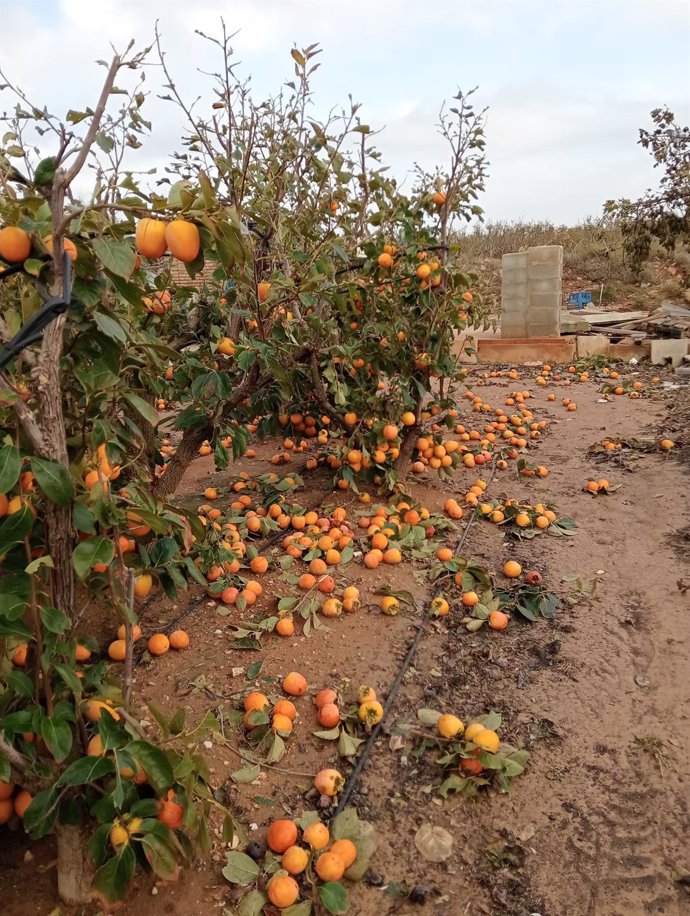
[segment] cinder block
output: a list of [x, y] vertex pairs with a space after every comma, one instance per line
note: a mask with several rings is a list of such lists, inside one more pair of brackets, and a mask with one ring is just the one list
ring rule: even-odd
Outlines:
[[546, 312], [560, 312], [560, 295], [553, 292], [532, 292], [529, 298], [529, 312], [542, 310]]
[[562, 295], [562, 273], [563, 251], [562, 246], [538, 246], [523, 252], [504, 254], [502, 261], [502, 301], [501, 332], [503, 338], [522, 336], [531, 337], [548, 337], [560, 335], [560, 315]]
[[477, 358], [480, 363], [504, 363], [518, 364], [539, 361], [543, 361], [555, 364], [569, 363], [573, 361], [575, 353], [575, 337], [523, 338], [509, 339], [481, 339], [477, 341]]
[[580, 359], [596, 355], [608, 355], [610, 342], [608, 337], [604, 335], [595, 334], [591, 335], [578, 335], [576, 339], [576, 356]]
[[560, 278], [553, 276], [542, 279], [534, 279], [530, 273], [528, 285], [530, 297], [538, 293], [549, 293], [555, 295], [558, 299], [560, 304], [561, 294], [561, 282]]
[[537, 262], [533, 264], [530, 262], [528, 270], [530, 279], [554, 279], [557, 283], [561, 278], [561, 272], [560, 265], [555, 262]]
[[536, 265], [553, 265], [558, 269], [562, 268], [563, 258], [563, 250], [562, 246], [556, 245], [550, 246], [536, 246], [528, 249], [527, 253], [528, 263], [528, 268], [531, 269]]
[[671, 360], [671, 365], [675, 368], [683, 363], [683, 358], [688, 354], [690, 346], [690, 340], [684, 339], [660, 339], [652, 340], [651, 345], [651, 362], [656, 365], [660, 365], [665, 364], [667, 360]]
[[527, 250], [523, 252], [516, 252], [504, 254], [502, 257], [502, 269], [506, 270], [515, 269], [527, 269], [528, 259], [528, 255]]

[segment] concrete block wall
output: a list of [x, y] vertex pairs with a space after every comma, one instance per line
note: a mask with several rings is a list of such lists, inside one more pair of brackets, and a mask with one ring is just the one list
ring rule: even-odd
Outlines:
[[502, 260], [502, 297], [501, 334], [503, 338], [532, 337], [555, 337], [560, 335], [560, 317], [562, 297], [562, 275], [563, 253], [562, 246], [538, 246], [523, 252], [505, 254]]

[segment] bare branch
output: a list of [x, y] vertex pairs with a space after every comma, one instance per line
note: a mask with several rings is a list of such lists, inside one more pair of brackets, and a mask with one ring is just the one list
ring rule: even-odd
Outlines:
[[115, 55], [111, 63], [97, 104], [87, 132], [77, 153], [75, 160], [59, 179], [65, 188], [69, 186], [80, 172], [84, 165], [96, 138], [114, 83], [116, 75], [123, 64], [123, 60], [119, 55]]

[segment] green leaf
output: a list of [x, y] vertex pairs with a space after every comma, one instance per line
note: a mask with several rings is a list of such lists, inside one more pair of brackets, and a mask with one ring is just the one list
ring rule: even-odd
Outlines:
[[127, 339], [127, 335], [121, 324], [110, 316], [97, 311], [93, 313], [93, 318], [100, 331], [107, 336], [121, 343], [125, 343]]
[[25, 569], [25, 573], [30, 576], [35, 574], [43, 567], [54, 569], [54, 563], [51, 556], [38, 556], [27, 565]]
[[247, 371], [256, 361], [256, 351], [247, 349], [240, 352], [237, 357], [237, 366], [244, 371]]
[[349, 905], [348, 895], [345, 889], [340, 883], [334, 882], [327, 882], [318, 887], [318, 893], [322, 903], [329, 913], [334, 914], [342, 914], [346, 913]]
[[238, 916], [263, 916], [264, 908], [268, 901], [266, 896], [258, 889], [254, 889], [242, 898], [237, 910]]
[[172, 880], [177, 876], [179, 869], [174, 849], [164, 838], [153, 833], [145, 833], [140, 840], [146, 858], [154, 873], [165, 880]]
[[417, 716], [422, 723], [429, 726], [435, 726], [441, 715], [441, 713], [428, 708], [422, 708], [417, 711]]
[[24, 828], [33, 838], [38, 839], [46, 835], [52, 831], [57, 820], [59, 809], [59, 794], [53, 786], [40, 792], [34, 797], [24, 814], [23, 822]]
[[56, 157], [47, 157], [39, 162], [34, 173], [34, 182], [38, 185], [44, 185], [50, 183], [54, 178], [58, 163]]
[[24, 538], [30, 533], [33, 526], [34, 517], [28, 505], [23, 505], [20, 510], [5, 518], [0, 525], [0, 556], [6, 555], [14, 546], [23, 542]]
[[43, 268], [47, 266], [46, 262], [36, 258], [27, 258], [22, 265], [25, 272], [35, 277], [39, 277]]
[[7, 620], [18, 620], [24, 614], [30, 593], [30, 583], [29, 576], [24, 573], [18, 573], [13, 575], [6, 574], [0, 578], [0, 614]]
[[87, 578], [93, 566], [100, 563], [110, 564], [114, 557], [114, 545], [109, 539], [102, 537], [92, 537], [78, 544], [73, 553], [73, 564], [79, 578], [83, 580]]
[[502, 722], [502, 718], [500, 714], [494, 711], [490, 711], [488, 714], [476, 717], [472, 720], [478, 722], [484, 726], [484, 728], [495, 731], [501, 727]]
[[171, 764], [166, 755], [158, 748], [146, 741], [134, 741], [129, 744], [126, 749], [141, 765], [147, 775], [149, 782], [161, 796], [173, 786], [174, 778]]
[[89, 509], [83, 503], [75, 503], [73, 507], [73, 522], [76, 529], [83, 533], [94, 534], [96, 531], [96, 522], [95, 518]]
[[64, 612], [52, 607], [40, 607], [40, 616], [44, 627], [52, 633], [59, 635], [67, 631], [70, 627], [70, 620]]
[[[98, 733], [105, 749], [109, 750], [122, 748], [127, 742], [129, 737], [120, 724], [114, 717], [107, 712], [101, 712], [98, 721]], [[118, 770], [125, 766], [118, 763]]]
[[263, 660], [257, 660], [250, 665], [247, 670], [246, 674], [247, 680], [252, 680], [256, 679], [259, 675], [262, 669], [263, 665]]
[[179, 707], [175, 712], [169, 722], [170, 731], [172, 735], [179, 735], [183, 732], [186, 716], [186, 709], [183, 707]]
[[178, 545], [176, 540], [171, 537], [162, 537], [153, 546], [150, 551], [150, 555], [151, 565], [156, 568], [165, 566], [176, 554], [178, 550]]
[[81, 680], [77, 677], [72, 668], [63, 663], [58, 663], [54, 665], [55, 670], [71, 691], [77, 695], [81, 694], [82, 690]]
[[55, 784], [57, 787], [64, 786], [74, 786], [90, 784], [113, 772], [114, 768], [112, 761], [106, 757], [88, 756], [77, 759], [67, 767]]
[[261, 770], [259, 764], [255, 764], [243, 768], [230, 774], [231, 779], [235, 782], [240, 784], [245, 783], [249, 783], [255, 780], [260, 776]]
[[134, 873], [136, 864], [136, 857], [131, 845], [127, 844], [121, 847], [119, 853], [98, 870], [93, 879], [92, 888], [96, 895], [109, 904], [117, 903], [123, 899]]
[[167, 740], [170, 735], [170, 724], [166, 716], [160, 708], [150, 701], [147, 705], [149, 710], [160, 727], [163, 740]]
[[23, 672], [17, 670], [13, 670], [6, 673], [3, 678], [12, 691], [18, 696], [22, 696], [28, 699], [33, 699], [33, 683], [30, 677]]
[[72, 746], [73, 737], [72, 730], [68, 722], [54, 718], [50, 718], [46, 716], [41, 720], [41, 734], [55, 760], [59, 763], [68, 756]]
[[363, 739], [357, 738], [352, 736], [344, 729], [341, 730], [338, 745], [338, 754], [342, 757], [351, 757], [355, 756], [360, 745], [363, 743]]
[[285, 744], [280, 735], [274, 734], [272, 738], [271, 746], [267, 755], [267, 763], [274, 764], [280, 761], [283, 757], [286, 751]]
[[5, 445], [0, 450], [0, 493], [5, 494], [14, 486], [19, 478], [21, 467], [21, 457], [18, 449], [12, 445]]
[[11, 782], [11, 765], [9, 759], [5, 755], [0, 753], [0, 780], [7, 782]]
[[159, 421], [158, 414], [154, 407], [141, 397], [131, 392], [126, 391], [124, 394], [125, 399], [138, 414], [151, 425], [155, 427]]
[[16, 637], [24, 641], [29, 641], [32, 637], [32, 632], [27, 625], [18, 619], [14, 620], [9, 620], [0, 618], [0, 636], [9, 636]]
[[88, 840], [87, 849], [88, 857], [95, 867], [99, 867], [104, 864], [110, 851], [109, 834], [112, 824], [108, 822], [100, 825]]
[[253, 883], [258, 877], [260, 873], [260, 866], [246, 854], [238, 851], [227, 852], [227, 864], [222, 870], [223, 877], [231, 883], [239, 885], [248, 885]]
[[95, 240], [92, 244], [93, 251], [106, 269], [117, 276], [128, 279], [135, 270], [136, 255], [132, 247], [127, 243], [110, 239], [101, 238]]
[[312, 900], [306, 900], [297, 903], [285, 909], [281, 910], [281, 916], [311, 916], [312, 912]]

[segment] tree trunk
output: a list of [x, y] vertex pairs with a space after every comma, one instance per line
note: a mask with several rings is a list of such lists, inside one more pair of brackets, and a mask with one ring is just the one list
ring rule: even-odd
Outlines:
[[[186, 430], [179, 445], [164, 474], [153, 483], [151, 490], [153, 496], [160, 499], [170, 495], [177, 489], [186, 469], [203, 442], [213, 436], [215, 426], [208, 424], [204, 426]], [[261, 374], [255, 365], [241, 384], [224, 404], [220, 419], [227, 420], [232, 419], [232, 412], [251, 394], [266, 386], [273, 376]], [[308, 352], [304, 351], [301, 356]]]
[[57, 850], [57, 868], [58, 894], [62, 903], [69, 906], [82, 906], [92, 901], [91, 886], [93, 876], [93, 871], [86, 855], [87, 837], [80, 825], [58, 824], [56, 828]]
[[187, 430], [183, 436], [173, 457], [167, 465], [165, 473], [155, 480], [151, 488], [152, 495], [158, 499], [162, 499], [173, 494], [179, 485], [188, 466], [197, 453], [199, 448], [204, 441], [211, 438], [214, 430], [210, 424], [198, 428]]
[[[38, 418], [43, 440], [41, 457], [69, 466], [62, 400], [62, 387], [60, 377], [60, 360], [62, 352], [65, 317], [60, 315], [45, 331], [39, 366], [37, 370]], [[60, 507], [46, 500], [45, 516], [46, 544], [54, 565], [51, 576], [54, 605], [72, 618], [74, 611], [75, 591], [74, 574], [72, 566], [73, 529], [71, 505]], [[56, 296], [62, 294], [62, 280], [53, 291]]]
[[395, 463], [395, 469], [398, 475], [398, 486], [404, 486], [410, 468], [412, 455], [414, 451], [418, 437], [418, 428], [416, 423], [414, 426], [406, 427], [404, 432], [399, 455]]

